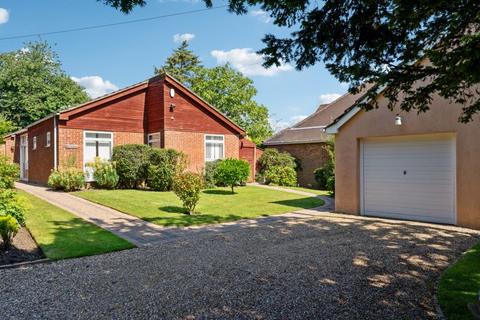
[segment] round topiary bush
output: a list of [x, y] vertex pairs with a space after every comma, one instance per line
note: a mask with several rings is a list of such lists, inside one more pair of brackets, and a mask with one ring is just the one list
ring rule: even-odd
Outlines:
[[248, 179], [250, 172], [250, 168], [249, 163], [243, 160], [230, 158], [222, 161], [219, 163], [215, 171], [214, 177], [216, 181], [226, 186], [230, 186], [233, 194], [234, 192], [234, 187], [240, 185], [245, 184]]

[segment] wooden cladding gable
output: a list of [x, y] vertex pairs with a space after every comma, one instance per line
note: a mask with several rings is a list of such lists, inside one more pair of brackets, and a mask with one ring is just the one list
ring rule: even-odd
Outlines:
[[[165, 130], [171, 130], [214, 133], [219, 134], [230, 134], [241, 135], [243, 132], [238, 128], [233, 125], [222, 115], [217, 111], [211, 110], [203, 105], [198, 98], [193, 97], [189, 92], [174, 83], [169, 83], [165, 82], [163, 92], [164, 98]], [[173, 98], [169, 95], [172, 87], [175, 91], [175, 95]]]
[[[61, 121], [60, 125], [64, 124], [67, 128], [73, 128], [106, 131], [141, 132], [145, 132], [145, 106], [146, 90], [140, 90], [113, 100], [106, 101], [93, 107], [69, 115], [67, 121]], [[59, 119], [65, 118], [65, 116]]]

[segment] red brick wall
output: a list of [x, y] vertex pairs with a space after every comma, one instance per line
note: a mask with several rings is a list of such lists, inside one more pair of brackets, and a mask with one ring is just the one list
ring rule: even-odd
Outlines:
[[272, 146], [268, 146], [268, 148], [274, 148], [280, 151], [286, 151], [296, 158], [301, 161], [301, 170], [298, 171], [298, 182], [301, 186], [308, 187], [315, 187], [317, 186], [315, 181], [314, 174], [313, 175], [314, 170], [326, 164], [328, 158], [328, 154], [324, 147], [324, 143], [312, 143], [308, 144], [293, 144]]
[[[171, 148], [185, 153], [188, 158], [188, 170], [195, 172], [202, 172], [205, 164], [204, 133], [196, 132], [172, 131], [165, 131], [165, 148]], [[237, 136], [233, 135], [225, 135], [225, 158], [239, 158], [239, 140]]]
[[0, 145], [1, 150], [0, 154], [7, 157], [10, 161], [13, 161], [14, 159], [15, 143], [15, 136], [11, 136], [11, 137], [6, 138], [3, 145]]
[[[63, 127], [59, 127], [59, 165], [63, 166], [68, 164], [69, 159], [75, 159], [75, 166], [79, 168], [83, 168], [83, 140], [84, 130], [78, 129], [72, 129]], [[144, 133], [124, 132], [113, 132], [113, 146], [128, 144], [143, 144], [145, 140]]]
[[[28, 128], [28, 178], [29, 182], [38, 183], [47, 183], [50, 173], [54, 166], [54, 135], [53, 118], [50, 118], [32, 127]], [[47, 132], [50, 132], [51, 139], [50, 146], [46, 147], [46, 138]], [[37, 137], [37, 147], [35, 151], [33, 148], [33, 141], [34, 137]]]

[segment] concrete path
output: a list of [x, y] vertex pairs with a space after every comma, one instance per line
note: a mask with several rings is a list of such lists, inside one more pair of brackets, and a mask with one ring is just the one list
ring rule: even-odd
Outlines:
[[[190, 238], [198, 236], [200, 234], [211, 234], [226, 233], [247, 227], [257, 226], [299, 219], [308, 219], [327, 212], [331, 209], [332, 201], [329, 197], [318, 196], [325, 201], [325, 205], [320, 207], [309, 209], [303, 209], [296, 211], [277, 215], [217, 224], [186, 227], [164, 227], [147, 222], [141, 219], [63, 192], [57, 192], [41, 186], [23, 183], [16, 183], [16, 187], [34, 195], [54, 205], [70, 212], [113, 233], [139, 247], [149, 246], [163, 242], [180, 238]], [[293, 193], [310, 196], [317, 196], [317, 195], [294, 190], [288, 190]], [[261, 186], [274, 189], [277, 187]], [[279, 190], [287, 191], [284, 188]]]

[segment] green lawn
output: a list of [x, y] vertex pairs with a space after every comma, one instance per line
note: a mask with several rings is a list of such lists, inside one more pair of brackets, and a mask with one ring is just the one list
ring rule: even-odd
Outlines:
[[447, 270], [442, 276], [439, 287], [439, 301], [443, 311], [449, 320], [456, 319], [474, 319], [467, 307], [468, 303], [477, 301], [480, 288], [480, 242], [464, 254], [461, 259]]
[[228, 188], [219, 188], [202, 191], [199, 204], [196, 210], [198, 213], [190, 216], [185, 214], [180, 201], [172, 192], [155, 192], [136, 190], [92, 190], [77, 192], [75, 195], [138, 217], [144, 220], [163, 226], [185, 226], [233, 221], [240, 219], [271, 215], [293, 211], [303, 208], [310, 208], [322, 205], [323, 201], [317, 198], [301, 196], [286, 192], [266, 189], [258, 187], [249, 186], [235, 188], [236, 193], [232, 195]]
[[25, 192], [19, 190], [18, 192], [28, 200], [30, 207], [26, 215], [26, 223], [27, 227], [36, 241], [43, 251], [46, 257], [53, 259], [61, 259], [99, 254], [126, 249], [135, 247], [128, 242], [107, 231], [45, 201]]

